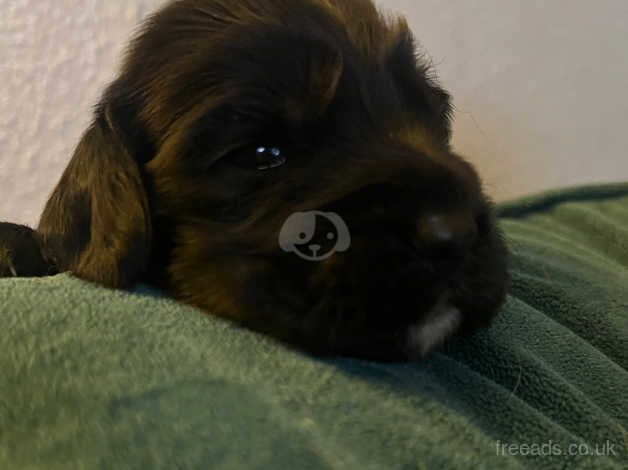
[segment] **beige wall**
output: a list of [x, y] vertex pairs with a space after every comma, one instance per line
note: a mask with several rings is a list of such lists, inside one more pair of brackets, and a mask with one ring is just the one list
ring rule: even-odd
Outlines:
[[[628, 180], [626, 141], [628, 125], [628, 2], [621, 0], [386, 0], [379, 2], [387, 8], [406, 13], [418, 37], [429, 52], [446, 87], [453, 93], [456, 105], [455, 146], [480, 167], [492, 194], [501, 199], [545, 188], [587, 182]], [[157, 0], [0, 0], [0, 220], [35, 223], [47, 196], [57, 180], [89, 118], [90, 109], [106, 82], [113, 77], [121, 50], [136, 22], [161, 1]]]

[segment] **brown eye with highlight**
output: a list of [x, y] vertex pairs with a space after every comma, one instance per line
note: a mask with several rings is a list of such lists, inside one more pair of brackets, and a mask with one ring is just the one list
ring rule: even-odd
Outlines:
[[287, 160], [286, 156], [282, 152], [280, 148], [274, 147], [258, 146], [255, 150], [256, 164], [257, 170], [264, 171], [279, 167], [285, 164]]

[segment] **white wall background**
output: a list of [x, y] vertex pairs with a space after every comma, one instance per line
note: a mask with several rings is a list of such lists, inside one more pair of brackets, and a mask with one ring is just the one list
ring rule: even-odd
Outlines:
[[[443, 82], [454, 96], [456, 105], [455, 146], [479, 167], [493, 196], [502, 199], [545, 188], [588, 182], [628, 180], [627, 134], [628, 125], [628, 2], [623, 0], [381, 0], [386, 8], [406, 13], [417, 36], [432, 57]], [[90, 117], [90, 110], [106, 83], [114, 77], [121, 52], [136, 23], [164, 0], [0, 0], [0, 219], [35, 224], [46, 198], [58, 179]]]

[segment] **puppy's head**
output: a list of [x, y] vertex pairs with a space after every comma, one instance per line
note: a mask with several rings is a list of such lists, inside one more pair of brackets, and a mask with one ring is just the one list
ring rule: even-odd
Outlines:
[[149, 200], [152, 252], [131, 268], [138, 273], [153, 260], [150, 270], [163, 272], [169, 289], [182, 300], [314, 352], [349, 354], [382, 359], [422, 356], [450, 336], [485, 324], [496, 314], [504, 298], [507, 279], [504, 245], [475, 170], [450, 148], [449, 96], [431, 79], [428, 69], [416, 54], [413, 38], [404, 21], [385, 19], [368, 0], [270, 0], [262, 3], [239, 0], [185, 0], [173, 3], [152, 18], [132, 46], [121, 77], [109, 88], [100, 110], [137, 167], [146, 188], [140, 198]]

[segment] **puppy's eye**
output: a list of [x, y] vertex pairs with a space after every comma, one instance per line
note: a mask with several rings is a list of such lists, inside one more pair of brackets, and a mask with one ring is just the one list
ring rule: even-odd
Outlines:
[[255, 153], [257, 169], [263, 171], [279, 167], [285, 164], [287, 160], [279, 147], [275, 147], [260, 146], [256, 148]]

